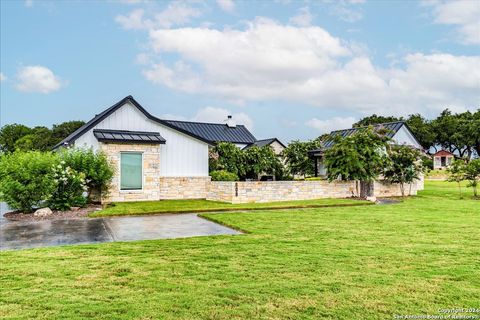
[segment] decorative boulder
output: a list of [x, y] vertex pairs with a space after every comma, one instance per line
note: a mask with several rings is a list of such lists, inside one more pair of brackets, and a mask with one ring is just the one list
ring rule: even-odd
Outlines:
[[376, 202], [376, 200], [377, 200], [375, 196], [370, 196], [365, 198], [367, 199], [365, 200], [372, 202]]
[[81, 208], [79, 207], [71, 207], [70, 210], [73, 211], [77, 211]]
[[51, 215], [53, 213], [51, 209], [47, 207], [46, 208], [42, 208], [37, 210], [34, 212], [34, 216], [41, 217], [43, 217]]

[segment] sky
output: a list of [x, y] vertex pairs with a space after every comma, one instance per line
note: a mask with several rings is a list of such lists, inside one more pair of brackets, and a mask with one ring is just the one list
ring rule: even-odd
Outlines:
[[430, 119], [447, 107], [456, 112], [476, 110], [480, 105], [480, 1], [381, 1], [377, 0], [301, 1], [276, 0], [268, 1], [166, 1], [158, 2], [135, 0], [113, 1], [0, 1], [0, 124], [21, 123], [30, 126], [47, 126], [69, 120], [86, 120], [130, 94], [151, 113], [160, 118], [222, 123], [230, 114], [240, 124], [245, 124], [258, 139], [276, 137], [284, 141], [311, 139], [331, 130], [347, 128], [362, 117], [372, 114], [402, 116], [417, 112]]

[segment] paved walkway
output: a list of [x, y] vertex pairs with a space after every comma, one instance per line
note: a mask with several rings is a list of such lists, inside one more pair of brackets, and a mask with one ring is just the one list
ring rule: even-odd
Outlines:
[[69, 220], [57, 220], [34, 222], [12, 222], [0, 217], [0, 250], [17, 249], [63, 245], [78, 244], [157, 239], [182, 238], [186, 237], [234, 234], [240, 234], [240, 232], [204, 219], [199, 217], [195, 214], [163, 214], [165, 215], [125, 217]]

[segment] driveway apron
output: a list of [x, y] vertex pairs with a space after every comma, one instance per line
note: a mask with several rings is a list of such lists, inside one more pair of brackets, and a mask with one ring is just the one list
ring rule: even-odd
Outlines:
[[162, 214], [164, 215], [89, 219], [65, 220], [56, 220], [32, 222], [13, 222], [6, 219], [0, 219], [0, 249], [4, 250], [77, 244], [85, 244], [120, 241], [181, 238], [197, 236], [226, 235], [240, 234], [240, 232], [204, 219], [199, 217], [195, 214]]

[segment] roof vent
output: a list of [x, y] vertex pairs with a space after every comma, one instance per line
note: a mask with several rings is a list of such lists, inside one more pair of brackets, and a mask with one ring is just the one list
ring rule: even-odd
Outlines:
[[233, 120], [231, 115], [228, 115], [226, 122], [227, 126], [231, 128], [235, 128], [236, 126], [236, 122]]

